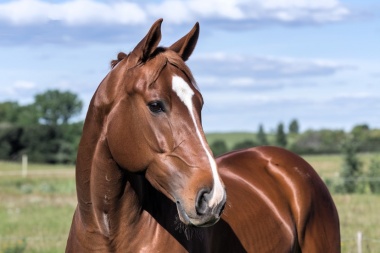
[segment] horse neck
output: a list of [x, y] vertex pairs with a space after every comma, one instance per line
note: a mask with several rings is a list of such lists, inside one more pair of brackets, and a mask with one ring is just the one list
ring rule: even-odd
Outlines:
[[124, 225], [131, 226], [136, 225], [136, 221], [139, 221], [142, 207], [143, 197], [142, 185], [136, 179], [139, 175], [135, 176], [121, 169], [113, 159], [108, 147], [104, 132], [104, 117], [99, 117], [99, 111], [90, 106], [84, 126], [81, 140], [79, 145], [76, 169], [76, 178], [79, 215], [87, 231], [98, 232], [108, 237], [119, 228], [113, 225], [121, 224], [117, 220], [122, 218]]

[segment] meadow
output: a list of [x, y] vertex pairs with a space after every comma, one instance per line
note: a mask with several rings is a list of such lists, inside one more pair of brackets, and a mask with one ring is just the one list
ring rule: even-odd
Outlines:
[[[74, 172], [74, 166], [30, 164], [27, 177], [21, 177], [21, 165], [18, 163], [0, 162], [0, 253], [20, 252], [45, 253], [64, 252], [67, 237], [76, 203]], [[363, 234], [363, 252], [380, 252], [380, 217], [379, 213], [380, 207], [380, 195], [369, 194], [332, 194], [340, 215], [342, 243], [342, 252], [357, 252], [356, 234], [360, 230]], [[323, 179], [337, 178], [341, 165], [342, 159], [341, 155], [322, 155], [318, 156], [303, 156], [306, 160], [314, 166]], [[361, 154], [360, 156], [366, 167], [373, 155], [369, 154]]]

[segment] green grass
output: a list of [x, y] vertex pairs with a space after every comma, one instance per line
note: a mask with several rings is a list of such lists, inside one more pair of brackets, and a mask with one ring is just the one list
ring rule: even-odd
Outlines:
[[[55, 174], [58, 168], [60, 169], [73, 170], [73, 166], [57, 166], [30, 164], [30, 170], [46, 170], [45, 175], [23, 178], [20, 176], [0, 176], [0, 219], [1, 223], [0, 230], [0, 252], [17, 252], [16, 248], [24, 243], [26, 246], [25, 252], [45, 253], [63, 252], [65, 247], [68, 233], [71, 224], [71, 220], [76, 204], [75, 183], [74, 174], [70, 177], [60, 177]], [[9, 172], [13, 170], [18, 171], [20, 166], [15, 163], [1, 162], [0, 167], [1, 171], [5, 170]]]
[[[307, 155], [301, 156], [309, 163], [310, 163], [322, 178], [331, 178], [338, 177], [343, 164], [343, 156], [339, 154], [335, 154], [333, 155]], [[380, 156], [380, 154], [370, 153], [363, 153], [358, 156], [360, 160], [363, 164], [363, 170], [367, 172], [371, 160], [375, 158]]]
[[341, 238], [342, 252], [348, 252], [357, 253], [357, 246], [356, 235], [359, 230], [363, 233], [363, 237], [362, 246], [363, 252], [380, 252], [380, 217], [379, 213], [380, 207], [380, 195], [374, 195], [366, 194], [362, 195], [358, 194], [348, 195], [343, 195], [335, 194], [333, 197], [339, 213], [341, 230]]
[[[32, 170], [30, 171], [37, 170], [48, 170], [53, 169], [51, 170], [57, 169], [55, 170], [68, 169], [73, 169], [76, 167], [73, 165], [68, 165], [58, 164], [54, 165], [50, 164], [41, 164], [29, 163], [28, 166], [28, 170]], [[4, 171], [21, 171], [21, 162], [17, 162], [1, 161], [0, 159], [0, 172]]]
[[[14, 249], [21, 245], [25, 242], [26, 248], [24, 252], [48, 253], [63, 252], [65, 247], [73, 213], [76, 205], [75, 183], [73, 172], [64, 176], [55, 173], [60, 170], [73, 171], [73, 166], [58, 165], [60, 166], [30, 164], [29, 168], [31, 173], [27, 178], [23, 178], [19, 175], [7, 176], [0, 176], [0, 252], [4, 253], [6, 249]], [[379, 213], [380, 207], [380, 195], [366, 194], [356, 194], [350, 195], [332, 194], [340, 215], [342, 242], [342, 252], [357, 252], [356, 239], [356, 232], [363, 231], [363, 252], [380, 252], [380, 217]], [[336, 177], [341, 167], [342, 157], [338, 155], [322, 155], [318, 156], [303, 156], [312, 165], [323, 178]], [[20, 170], [20, 163], [0, 162], [0, 171], [6, 171], [11, 172]], [[367, 169], [370, 160], [375, 156], [371, 154], [362, 154], [359, 156]], [[46, 174], [32, 174], [32, 171], [38, 171], [45, 170]]]

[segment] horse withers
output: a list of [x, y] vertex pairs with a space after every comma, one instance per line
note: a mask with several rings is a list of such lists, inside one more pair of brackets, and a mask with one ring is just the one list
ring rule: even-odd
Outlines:
[[161, 36], [161, 19], [155, 22], [147, 34], [129, 54], [119, 53], [118, 59], [111, 62], [112, 69], [98, 87], [89, 106], [78, 151], [76, 169], [77, 203], [65, 252], [340, 252], [339, 221], [335, 206], [327, 189], [313, 169], [304, 160], [285, 150], [273, 147], [261, 147], [227, 154], [215, 160], [207, 143], [201, 124], [202, 96], [189, 69], [184, 62], [190, 57], [198, 40], [199, 28], [198, 22], [191, 31], [168, 48], [158, 47]]

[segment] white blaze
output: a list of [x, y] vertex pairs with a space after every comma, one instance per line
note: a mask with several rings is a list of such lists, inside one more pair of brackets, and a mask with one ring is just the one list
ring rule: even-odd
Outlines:
[[194, 124], [196, 131], [197, 135], [206, 154], [208, 158], [212, 172], [214, 183], [212, 192], [212, 196], [209, 202], [209, 207], [213, 207], [223, 200], [224, 195], [224, 191], [217, 169], [216, 163], [213, 157], [207, 148], [205, 141], [201, 134], [200, 130], [194, 115], [193, 105], [192, 98], [195, 92], [191, 88], [188, 83], [184, 81], [181, 77], [177, 76], [173, 76], [172, 81], [172, 89], [178, 96], [188, 109]]

